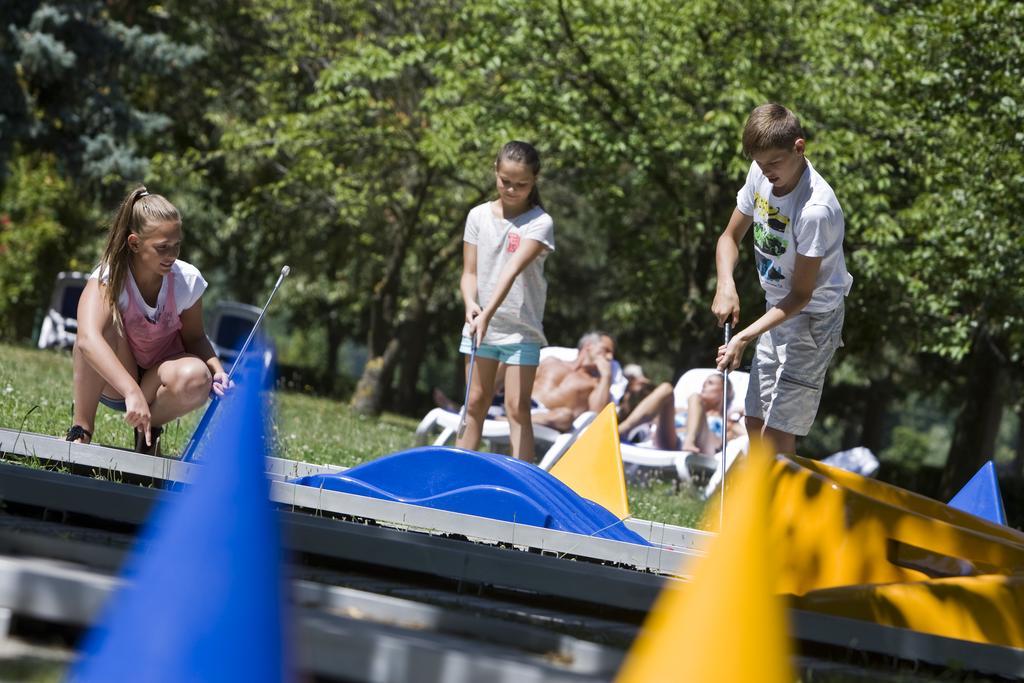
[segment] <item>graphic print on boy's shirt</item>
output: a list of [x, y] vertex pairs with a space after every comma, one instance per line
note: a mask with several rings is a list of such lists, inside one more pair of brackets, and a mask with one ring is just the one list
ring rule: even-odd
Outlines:
[[787, 251], [789, 242], [786, 235], [786, 229], [790, 222], [790, 218], [780, 213], [779, 208], [771, 206], [765, 198], [755, 191], [754, 200], [755, 208], [754, 227], [755, 261], [758, 272], [761, 278], [773, 282], [779, 282], [786, 279], [781, 270], [776, 264], [776, 257], [780, 257]]

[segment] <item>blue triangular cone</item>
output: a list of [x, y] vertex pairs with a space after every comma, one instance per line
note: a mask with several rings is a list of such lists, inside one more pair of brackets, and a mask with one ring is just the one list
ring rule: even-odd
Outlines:
[[950, 506], [996, 523], [1006, 525], [1006, 517], [995, 468], [993, 461], [987, 461], [949, 502]]
[[193, 484], [176, 494], [165, 494], [143, 531], [123, 574], [127, 584], [114, 595], [96, 626], [87, 634], [80, 659], [70, 672], [69, 680], [79, 682], [142, 681], [146, 682], [213, 681], [288, 681], [291, 663], [285, 646], [288, 636], [279, 522], [271, 505], [265, 467], [267, 422], [257, 372], [235, 374], [237, 385], [222, 402], [208, 438], [203, 440], [200, 454], [203, 464]]

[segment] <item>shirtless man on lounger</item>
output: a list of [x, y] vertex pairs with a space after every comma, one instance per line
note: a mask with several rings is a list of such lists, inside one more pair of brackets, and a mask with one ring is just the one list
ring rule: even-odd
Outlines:
[[[532, 417], [532, 423], [549, 426], [560, 431], [568, 431], [577, 417], [588, 410], [599, 412], [611, 399], [610, 389], [613, 377], [612, 365], [615, 349], [615, 340], [605, 332], [593, 331], [582, 336], [578, 343], [578, 355], [574, 361], [565, 361], [552, 357], [543, 358], [538, 367], [531, 396], [536, 405]], [[436, 405], [452, 412], [458, 412], [459, 406], [436, 388], [433, 396]], [[499, 367], [497, 385], [500, 391], [502, 380], [502, 368]], [[503, 419], [500, 412], [494, 415], [494, 419]]]
[[564, 361], [553, 358], [546, 358], [539, 364], [531, 396], [540, 405], [540, 409], [534, 412], [532, 418], [533, 423], [546, 425], [561, 431], [568, 431], [577, 417], [587, 411], [600, 412], [611, 400], [612, 362], [614, 358], [615, 342], [609, 334], [594, 331], [586, 334], [578, 342], [578, 355], [575, 361]]

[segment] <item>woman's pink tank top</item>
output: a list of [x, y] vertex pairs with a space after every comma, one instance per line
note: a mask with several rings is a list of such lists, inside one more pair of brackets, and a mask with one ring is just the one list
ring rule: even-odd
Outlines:
[[170, 272], [167, 282], [167, 296], [163, 309], [155, 323], [151, 322], [142, 311], [133, 292], [128, 292], [128, 306], [122, 317], [126, 336], [132, 352], [139, 366], [146, 369], [153, 367], [165, 359], [184, 353], [184, 345], [180, 332], [182, 325], [176, 306], [174, 287], [174, 273]]

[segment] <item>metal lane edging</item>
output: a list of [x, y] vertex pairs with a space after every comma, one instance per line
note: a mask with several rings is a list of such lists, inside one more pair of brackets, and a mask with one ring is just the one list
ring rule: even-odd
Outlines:
[[[284, 481], [271, 481], [271, 499], [279, 503], [339, 514], [352, 515], [429, 531], [464, 534], [480, 541], [499, 542], [632, 565], [639, 569], [677, 575], [685, 573], [688, 559], [703, 552], [699, 549], [712, 534], [643, 520], [628, 519], [623, 523], [657, 546], [652, 548], [626, 543], [588, 537], [491, 519], [297, 485]], [[189, 481], [201, 465], [180, 462], [172, 459], [138, 454], [108, 447], [69, 443], [53, 437], [0, 429], [0, 448], [28, 457], [36, 457], [64, 464], [85, 466], [165, 480]], [[268, 472], [282, 476], [339, 471], [343, 469], [268, 457]], [[661, 544], [664, 536], [683, 541], [685, 545]]]
[[[364, 524], [281, 509], [279, 513], [288, 550], [363, 565], [370, 564], [484, 586], [497, 586], [604, 606], [645, 612], [665, 583], [679, 580], [661, 575], [592, 562], [580, 561], [424, 533], [413, 533], [375, 524]], [[91, 516], [99, 519], [139, 526], [147, 520], [153, 505], [163, 498], [177, 493], [7, 464], [0, 464], [0, 498], [19, 503]]]
[[276, 502], [316, 511], [343, 514], [436, 534], [459, 534], [473, 540], [502, 543], [549, 553], [600, 560], [666, 574], [679, 574], [697, 553], [611, 540], [476, 516], [282, 482], [271, 482], [271, 498]]

